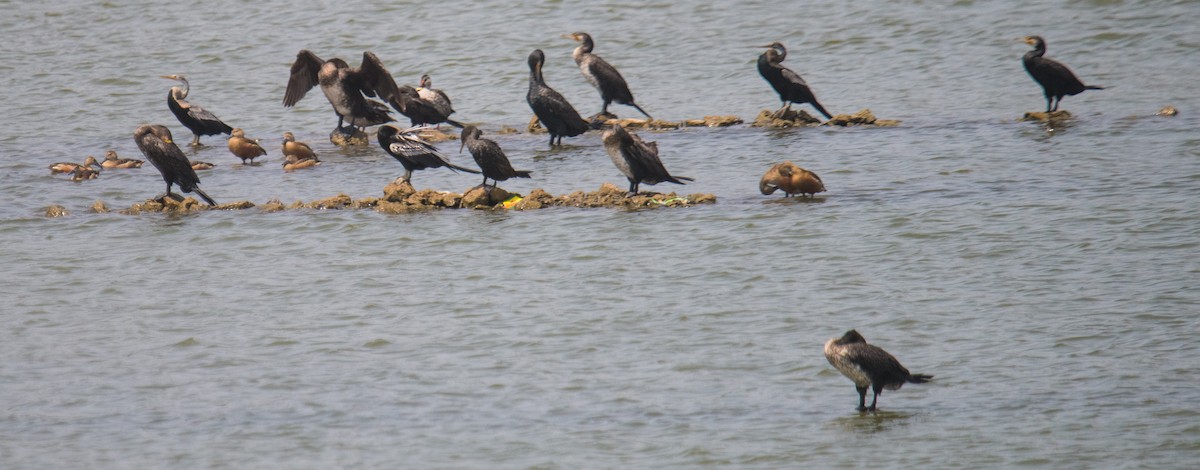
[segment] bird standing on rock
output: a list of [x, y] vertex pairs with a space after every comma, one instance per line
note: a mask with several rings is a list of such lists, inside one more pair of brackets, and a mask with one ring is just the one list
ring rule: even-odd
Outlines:
[[244, 131], [240, 128], [234, 128], [227, 144], [229, 151], [242, 160], [244, 165], [248, 159], [253, 165], [253, 159], [267, 154], [259, 143], [251, 139], [245, 137]]
[[190, 85], [186, 77], [179, 75], [169, 75], [160, 77], [181, 82], [184, 88], [172, 87], [168, 92], [168, 107], [181, 123], [191, 131], [194, 135], [191, 146], [200, 146], [200, 136], [207, 135], [231, 134], [232, 128], [221, 120], [215, 115], [197, 105], [192, 104], [186, 100], [190, 91]]
[[527, 171], [514, 170], [509, 160], [497, 143], [492, 140], [481, 137], [482, 131], [472, 125], [468, 125], [462, 130], [461, 137], [460, 153], [465, 146], [469, 150], [480, 169], [483, 176], [482, 186], [486, 186], [487, 179], [491, 178], [494, 182], [493, 187], [497, 186], [499, 181], [504, 181], [514, 177], [523, 178], [530, 178], [531, 172]]
[[785, 197], [798, 194], [812, 196], [825, 190], [823, 183], [818, 175], [802, 168], [789, 161], [785, 161], [771, 166], [760, 181], [760, 192], [765, 195], [773, 194], [777, 190], [783, 190]]
[[787, 57], [787, 50], [779, 41], [766, 46], [767, 50], [758, 57], [757, 64], [758, 70], [764, 79], [769, 82], [779, 95], [783, 105], [775, 114], [779, 116], [788, 110], [792, 103], [808, 103], [828, 119], [833, 116], [818, 102], [808, 85], [800, 75], [782, 65], [783, 60]]
[[182, 201], [182, 196], [177, 196], [171, 192], [172, 185], [177, 184], [184, 193], [196, 192], [200, 197], [210, 205], [216, 205], [215, 201], [197, 186], [200, 181], [187, 158], [173, 141], [170, 130], [164, 126], [158, 125], [142, 125], [135, 130], [134, 139], [139, 149], [143, 154], [159, 171], [167, 185], [167, 191], [161, 199], [169, 197]]
[[[858, 411], [876, 411], [876, 401], [882, 390], [898, 390], [906, 383], [925, 383], [932, 379], [933, 375], [911, 374], [895, 357], [878, 347], [867, 343], [864, 337], [852, 329], [839, 338], [831, 338], [825, 343], [824, 353], [829, 363], [854, 382], [860, 398]], [[869, 407], [865, 405], [865, 397], [868, 386], [873, 388], [873, 400]]]
[[658, 150], [656, 142], [646, 143], [639, 137], [626, 131], [620, 124], [614, 122], [610, 129], [606, 130], [603, 135], [603, 140], [606, 150], [615, 166], [626, 176], [630, 183], [629, 195], [636, 195], [640, 182], [653, 185], [664, 181], [682, 185], [686, 181], [694, 181], [689, 177], [677, 177], [670, 175], [663, 165], [658, 155]]
[[292, 107], [315, 86], [319, 85], [337, 114], [339, 120], [336, 130], [346, 134], [353, 134], [354, 130], [343, 127], [344, 122], [360, 129], [393, 121], [385, 104], [368, 98], [378, 96], [386, 101], [397, 95], [397, 86], [377, 56], [371, 52], [364, 52], [361, 67], [353, 68], [339, 57], [325, 61], [308, 50], [300, 50], [293, 64], [283, 100], [284, 107]]
[[576, 32], [569, 35], [563, 35], [564, 38], [573, 39], [581, 44], [574, 49], [572, 56], [579, 67], [584, 78], [600, 92], [603, 103], [602, 109], [599, 115], [606, 115], [608, 106], [614, 101], [619, 104], [632, 106], [649, 119], [653, 118], [636, 103], [626, 81], [614, 67], [602, 58], [592, 53], [594, 46], [593, 38], [587, 33], [581, 32]]
[[316, 154], [307, 143], [296, 141], [293, 132], [286, 132], [282, 135], [283, 139], [282, 148], [282, 153], [285, 157], [289, 155], [295, 155], [301, 159], [310, 159], [319, 160]]
[[1046, 49], [1045, 41], [1039, 36], [1028, 36], [1021, 39], [1027, 44], [1034, 46], [1034, 49], [1024, 54], [1023, 59], [1024, 66], [1031, 77], [1043, 87], [1047, 104], [1046, 113], [1057, 111], [1059, 103], [1064, 96], [1078, 94], [1086, 90], [1096, 90], [1105, 89], [1101, 86], [1085, 85], [1064, 65], [1044, 56]]
[[422, 139], [416, 133], [417, 128], [401, 129], [391, 125], [385, 125], [378, 130], [377, 137], [379, 145], [405, 168], [405, 174], [401, 177], [402, 181], [411, 183], [412, 171], [445, 166], [453, 171], [462, 171], [477, 174], [481, 172], [452, 164], [434, 145]]
[[528, 57], [528, 64], [530, 69], [529, 86], [527, 97], [527, 102], [541, 124], [548, 132], [550, 136], [550, 146], [554, 148], [557, 137], [557, 145], [562, 145], [562, 137], [572, 137], [585, 133], [590, 127], [589, 123], [583, 119], [575, 108], [559, 93], [545, 83], [542, 71], [545, 59], [544, 52], [536, 48]]

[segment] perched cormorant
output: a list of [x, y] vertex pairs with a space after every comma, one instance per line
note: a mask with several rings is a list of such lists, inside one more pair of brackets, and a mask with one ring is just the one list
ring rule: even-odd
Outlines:
[[802, 168], [789, 161], [785, 161], [771, 166], [760, 181], [760, 192], [765, 195], [773, 194], [777, 190], [783, 190], [785, 197], [798, 194], [812, 196], [825, 190], [823, 183], [818, 175]]
[[[411, 86], [405, 85], [399, 87], [395, 96], [388, 102], [400, 113], [410, 118], [412, 126], [430, 125], [439, 124], [443, 122], [462, 128], [462, 124], [449, 118], [449, 114], [445, 112], [435, 103], [422, 99], [418, 91]], [[450, 113], [454, 112], [451, 108]]]
[[[898, 362], [896, 358], [879, 347], [869, 344], [857, 331], [852, 329], [839, 338], [831, 338], [824, 344], [824, 353], [829, 363], [854, 382], [860, 397], [858, 411], [875, 411], [877, 398], [883, 389], [898, 390], [906, 383], [924, 383], [932, 379], [932, 375], [912, 374]], [[868, 386], [873, 388], [873, 400], [868, 408], [865, 404], [865, 396]]]
[[295, 140], [293, 133], [289, 132], [283, 133], [282, 153], [285, 157], [293, 154], [301, 159], [310, 159], [319, 160], [314, 152], [309, 145], [303, 142], [299, 142]]
[[262, 148], [260, 144], [254, 140], [245, 137], [244, 131], [240, 128], [234, 128], [231, 136], [228, 140], [227, 144], [229, 151], [242, 160], [244, 165], [248, 159], [253, 165], [253, 159], [262, 156], [266, 155], [266, 150]]
[[626, 131], [621, 125], [614, 123], [611, 128], [603, 132], [603, 140], [606, 150], [615, 166], [626, 176], [630, 183], [629, 194], [633, 195], [637, 194], [640, 182], [653, 185], [664, 181], [682, 185], [686, 181], [694, 181], [689, 177], [674, 177], [668, 173], [658, 156], [658, 149], [655, 141], [646, 143], [639, 137]]
[[536, 49], [528, 56], [528, 63], [530, 70], [529, 89], [527, 95], [527, 102], [541, 123], [550, 135], [550, 144], [553, 148], [556, 137], [560, 146], [563, 136], [573, 137], [582, 134], [588, 130], [590, 126], [561, 94], [546, 85], [543, 78], [542, 69], [545, 59], [544, 53], [540, 49]]
[[381, 147], [404, 166], [405, 172], [402, 180], [410, 183], [413, 170], [422, 170], [427, 168], [446, 167], [453, 170], [479, 174], [479, 171], [455, 165], [434, 146], [420, 138], [415, 132], [417, 128], [399, 129], [391, 125], [386, 125], [379, 128], [377, 135], [377, 139]]
[[100, 164], [104, 168], [139, 168], [143, 165], [144, 161], [135, 159], [124, 158], [120, 158], [116, 152], [112, 150], [108, 150], [105, 154], [105, 160]]
[[134, 137], [135, 142], [142, 153], [159, 171], [167, 185], [167, 192], [163, 197], [176, 197], [171, 191], [171, 186], [176, 183], [184, 193], [196, 192], [205, 201], [211, 205], [216, 205], [215, 201], [197, 186], [200, 181], [187, 158], [173, 141], [170, 130], [164, 126], [158, 125], [142, 125], [135, 130]]
[[191, 88], [185, 76], [179, 75], [168, 75], [160, 77], [177, 81], [183, 83], [183, 88], [173, 87], [169, 90], [168, 99], [168, 106], [177, 119], [195, 135], [190, 145], [200, 146], [200, 136], [206, 135], [230, 134], [232, 130], [231, 126], [227, 125], [212, 113], [198, 106], [185, 101]]
[[822, 114], [828, 119], [832, 117], [817, 100], [807, 84], [800, 75], [781, 65], [787, 54], [786, 48], [779, 42], [775, 42], [767, 46], [767, 50], [759, 56], [757, 63], [758, 70], [764, 79], [769, 82], [779, 95], [783, 105], [776, 113], [782, 112], [790, 107], [791, 103], [810, 103]]
[[580, 68], [582, 74], [587, 81], [599, 90], [603, 103], [601, 114], [607, 114], [607, 109], [610, 103], [615, 102], [619, 104], [632, 106], [648, 118], [652, 119], [650, 115], [634, 102], [634, 99], [625, 80], [615, 68], [600, 57], [592, 53], [594, 46], [593, 40], [589, 34], [582, 32], [578, 32], [562, 36], [565, 38], [572, 39], [580, 43], [573, 51], [572, 57]]
[[483, 176], [483, 181], [482, 185], [486, 186], [486, 179], [490, 178], [494, 180], [493, 188], [500, 182], [514, 177], [525, 178], [530, 178], [531, 171], [514, 170], [510, 162], [498, 144], [492, 140], [481, 137], [482, 131], [471, 125], [467, 125], [462, 129], [461, 137], [460, 154], [463, 147], [467, 148], [480, 168]]
[[1022, 39], [1027, 44], [1034, 46], [1034, 49], [1024, 54], [1023, 59], [1024, 66], [1031, 77], [1043, 87], [1047, 105], [1046, 112], [1056, 111], [1061, 100], [1064, 96], [1077, 94], [1089, 89], [1100, 90], [1103, 86], [1085, 85], [1064, 65], [1054, 60], [1043, 57], [1046, 51], [1045, 41], [1039, 36], [1027, 36]]
[[312, 168], [321, 164], [322, 162], [315, 158], [308, 158], [302, 157], [296, 154], [287, 154], [282, 164], [284, 171], [292, 171], [298, 169]]
[[82, 164], [70, 162], [61, 162], [49, 165], [49, 169], [51, 170], [51, 174], [70, 173], [81, 167], [90, 167], [95, 166], [99, 168], [101, 166], [95, 158], [94, 156], [89, 155]]
[[447, 117], [454, 113], [451, 101], [447, 94], [441, 90], [432, 88], [432, 83], [431, 78], [427, 73], [420, 78], [419, 85], [416, 90], [420, 99], [431, 104], [440, 114]]
[[309, 50], [300, 50], [292, 67], [283, 102], [285, 107], [292, 107], [313, 87], [319, 85], [339, 117], [338, 130], [346, 133], [343, 122], [360, 129], [393, 121], [385, 104], [368, 98], [377, 96], [387, 101], [397, 94], [396, 84], [379, 59], [371, 52], [364, 52], [360, 68], [351, 68], [343, 59], [335, 58], [325, 61]]

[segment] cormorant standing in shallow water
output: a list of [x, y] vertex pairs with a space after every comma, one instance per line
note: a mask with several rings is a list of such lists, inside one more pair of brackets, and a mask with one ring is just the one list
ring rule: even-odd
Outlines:
[[562, 37], [575, 40], [580, 43], [572, 53], [573, 58], [581, 70], [582, 74], [587, 81], [600, 91], [603, 102], [601, 114], [607, 114], [607, 109], [610, 103], [615, 102], [619, 104], [632, 106], [648, 118], [653, 118], [636, 103], [626, 82], [621, 75], [615, 68], [600, 57], [592, 53], [594, 46], [593, 40], [588, 33], [577, 32]]
[[605, 131], [603, 135], [603, 140], [606, 150], [615, 166], [626, 176], [630, 183], [629, 194], [636, 196], [640, 182], [653, 185], [664, 181], [682, 185], [686, 181], [694, 181], [689, 177], [676, 177], [669, 174], [659, 158], [656, 142], [646, 143], [639, 137], [626, 131], [621, 125], [614, 123], [611, 128]]
[[173, 87], [169, 90], [168, 99], [168, 107], [181, 123], [195, 135], [190, 145], [200, 146], [200, 136], [206, 135], [230, 134], [232, 130], [231, 126], [227, 125], [212, 113], [186, 101], [191, 87], [185, 76], [180, 75], [169, 75], [160, 77], [177, 81], [183, 83], [183, 88]]
[[234, 128], [231, 137], [228, 139], [227, 146], [231, 153], [242, 160], [243, 165], [248, 160], [253, 164], [253, 159], [262, 156], [266, 155], [266, 151], [255, 141], [245, 137], [244, 131], [240, 128]]
[[809, 103], [828, 119], [832, 117], [817, 100], [807, 84], [800, 75], [781, 65], [787, 54], [786, 48], [779, 42], [775, 42], [767, 46], [767, 50], [759, 56], [757, 63], [758, 70], [764, 79], [769, 82], [779, 95], [783, 105], [777, 113], [781, 112], [789, 108], [791, 103]]
[[401, 180], [411, 183], [411, 178], [413, 170], [422, 170], [427, 168], [446, 167], [452, 170], [462, 171], [475, 174], [479, 174], [481, 172], [452, 164], [436, 147], [420, 138], [415, 132], [415, 127], [401, 130], [391, 125], [384, 125], [378, 130], [377, 139], [381, 147], [390, 155], [402, 164], [405, 169], [405, 173]]
[[543, 78], [542, 69], [545, 59], [544, 53], [540, 49], [536, 49], [528, 56], [528, 63], [530, 70], [529, 89], [527, 95], [527, 102], [541, 123], [547, 130], [550, 135], [550, 143], [551, 147], [555, 146], [556, 137], [560, 146], [563, 135], [572, 137], [582, 134], [588, 130], [590, 126], [561, 94], [546, 85]]
[[1064, 65], [1054, 60], [1043, 57], [1046, 51], [1045, 41], [1039, 36], [1027, 36], [1022, 39], [1027, 44], [1034, 46], [1034, 49], [1024, 54], [1023, 59], [1024, 66], [1031, 77], [1043, 87], [1047, 105], [1046, 113], [1057, 111], [1061, 98], [1068, 95], [1075, 95], [1089, 89], [1100, 90], [1102, 86], [1085, 85]]
[[[860, 397], [858, 411], [875, 411], [877, 398], [883, 389], [898, 390], [906, 383], [925, 383], [932, 379], [932, 375], [912, 374], [898, 362], [896, 358], [879, 347], [869, 344], [857, 331], [852, 329], [839, 338], [832, 338], [825, 343], [824, 353], [829, 363], [854, 382]], [[868, 386], [873, 388], [873, 399], [869, 408], [865, 404], [865, 396]]]
[[760, 180], [760, 192], [765, 195], [773, 194], [777, 190], [783, 190], [785, 197], [798, 194], [812, 196], [817, 193], [826, 191], [823, 183], [818, 175], [802, 168], [789, 161], [773, 164]]
[[482, 185], [486, 186], [486, 179], [490, 178], [494, 180], [493, 188], [500, 182], [514, 177], [523, 178], [530, 178], [531, 172], [527, 171], [514, 170], [510, 162], [498, 144], [492, 140], [481, 137], [482, 131], [471, 125], [466, 125], [461, 134], [460, 153], [465, 146], [469, 150], [480, 169], [484, 179]]
[[135, 130], [134, 137], [135, 142], [142, 153], [159, 171], [167, 185], [167, 193], [162, 197], [176, 197], [171, 191], [172, 184], [177, 184], [184, 193], [196, 192], [200, 197], [210, 205], [216, 205], [215, 201], [197, 186], [200, 181], [187, 158], [174, 142], [168, 128], [160, 125], [142, 125]]
[[300, 50], [292, 66], [283, 102], [284, 107], [292, 107], [313, 87], [319, 85], [339, 118], [337, 130], [346, 133], [343, 122], [360, 129], [393, 121], [385, 104], [368, 98], [378, 96], [384, 100], [391, 100], [398, 94], [398, 87], [377, 56], [371, 52], [364, 52], [360, 68], [351, 68], [343, 59], [335, 58], [326, 61], [307, 50]]

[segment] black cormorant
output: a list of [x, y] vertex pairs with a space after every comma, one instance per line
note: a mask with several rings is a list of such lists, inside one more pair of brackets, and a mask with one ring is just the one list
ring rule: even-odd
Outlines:
[[479, 175], [479, 171], [455, 165], [434, 146], [420, 138], [416, 133], [417, 128], [399, 129], [391, 125], [386, 125], [379, 128], [377, 135], [377, 139], [381, 147], [404, 166], [405, 173], [401, 180], [411, 183], [411, 175], [414, 170], [422, 170], [427, 168], [446, 167], [452, 170], [462, 171]]
[[210, 205], [216, 205], [215, 201], [197, 186], [200, 182], [188, 159], [173, 141], [169, 129], [160, 125], [142, 125], [135, 130], [134, 137], [135, 142], [142, 153], [159, 171], [167, 185], [167, 192], [163, 197], [171, 197], [182, 200], [171, 192], [172, 185], [177, 184], [184, 193], [196, 192], [200, 197]]
[[[824, 346], [824, 353], [829, 363], [854, 382], [860, 397], [858, 411], [875, 411], [877, 398], [883, 389], [898, 390], [906, 383], [924, 383], [932, 379], [932, 375], [912, 374], [898, 362], [896, 358], [879, 347], [870, 344], [855, 330], [850, 330], [841, 337], [829, 339]], [[868, 386], [873, 388], [873, 400], [868, 408], [865, 404], [865, 396]]]
[[760, 180], [760, 192], [765, 195], [773, 194], [777, 190], [783, 190], [785, 197], [798, 194], [811, 196], [826, 190], [820, 177], [816, 174], [800, 167], [789, 161], [773, 164]]
[[593, 40], [589, 34], [582, 32], [577, 32], [562, 37], [575, 40], [581, 44], [574, 49], [572, 56], [579, 67], [584, 78], [600, 92], [603, 102], [601, 114], [607, 114], [607, 107], [614, 101], [619, 104], [632, 106], [648, 118], [653, 118], [637, 104], [636, 104], [627, 84], [619, 72], [602, 58], [592, 53], [594, 46]]
[[603, 132], [603, 140], [606, 150], [615, 166], [626, 176], [630, 183], [629, 194], [633, 195], [637, 194], [640, 182], [653, 185], [664, 181], [682, 185], [686, 181], [693, 181], [691, 177], [674, 176], [670, 175], [663, 165], [658, 155], [658, 150], [656, 142], [646, 143], [639, 137], [626, 131], [621, 125], [614, 123], [611, 128]]
[[169, 75], [160, 77], [177, 81], [183, 83], [183, 88], [173, 87], [169, 90], [168, 99], [168, 106], [177, 119], [195, 135], [190, 145], [200, 146], [200, 136], [205, 135], [231, 134], [232, 127], [224, 123], [215, 115], [197, 105], [186, 102], [190, 89], [189, 81], [183, 75]]
[[444, 112], [438, 104], [422, 99], [416, 89], [407, 85], [399, 87], [395, 96], [389, 100], [393, 107], [402, 114], [410, 118], [412, 126], [432, 125], [444, 122], [460, 128], [463, 124], [449, 118], [449, 114]]
[[441, 90], [432, 88], [432, 83], [431, 78], [427, 73], [420, 78], [419, 86], [416, 88], [419, 98], [431, 104], [440, 114], [448, 117], [455, 112], [452, 107], [452, 103], [448, 95]]
[[235, 128], [227, 143], [229, 151], [242, 160], [244, 165], [248, 159], [253, 165], [253, 159], [262, 156], [267, 155], [265, 149], [256, 141], [245, 137], [244, 131], [239, 128]]
[[1085, 85], [1064, 65], [1054, 60], [1043, 57], [1046, 51], [1045, 41], [1039, 36], [1027, 36], [1022, 39], [1027, 44], [1034, 46], [1034, 50], [1027, 52], [1023, 57], [1024, 66], [1031, 77], [1043, 87], [1047, 105], [1046, 112], [1057, 111], [1059, 103], [1064, 96], [1077, 94], [1089, 89], [1100, 90], [1103, 86]]
[[338, 129], [345, 134], [344, 122], [360, 129], [393, 121], [386, 104], [368, 98], [377, 96], [386, 101], [393, 98], [398, 92], [394, 80], [377, 57], [371, 51], [364, 52], [360, 68], [351, 68], [343, 59], [335, 58], [325, 61], [309, 50], [300, 50], [292, 67], [283, 102], [285, 107], [291, 107], [304, 97], [312, 87], [319, 85], [339, 117]]
[[528, 57], [528, 63], [530, 70], [529, 89], [527, 95], [527, 102], [543, 126], [550, 135], [550, 146], [554, 147], [556, 137], [560, 146], [563, 136], [573, 137], [582, 134], [588, 130], [590, 126], [561, 94], [545, 84], [542, 73], [542, 69], [545, 59], [544, 53], [539, 49], [535, 49]]
[[786, 48], [779, 42], [775, 42], [767, 46], [767, 50], [759, 56], [757, 63], [758, 70], [764, 79], [769, 82], [779, 95], [783, 105], [777, 113], [782, 112], [790, 107], [791, 103], [810, 103], [822, 114], [828, 119], [832, 117], [817, 100], [807, 84], [800, 75], [781, 65], [787, 54]]
[[112, 150], [108, 150], [105, 154], [105, 160], [100, 164], [104, 168], [139, 168], [143, 165], [144, 161], [135, 159], [123, 158], [119, 157], [116, 151]]
[[460, 151], [465, 147], [469, 150], [480, 169], [483, 176], [483, 181], [482, 185], [486, 186], [486, 179], [490, 178], [494, 180], [493, 188], [500, 182], [514, 177], [525, 178], [530, 178], [531, 171], [514, 170], [510, 162], [498, 144], [492, 140], [481, 137], [482, 131], [471, 125], [467, 125], [462, 129]]

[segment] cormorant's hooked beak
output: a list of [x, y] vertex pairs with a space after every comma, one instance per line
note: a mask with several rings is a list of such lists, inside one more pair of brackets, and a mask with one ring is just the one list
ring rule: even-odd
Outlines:
[[575, 40], [576, 41], [580, 41], [579, 37], [574, 34], [562, 34], [561, 37], [567, 39]]
[[463, 153], [462, 152], [465, 147], [465, 139], [460, 139], [460, 149], [459, 153]]
[[173, 80], [179, 80], [179, 77], [176, 75], [164, 75], [162, 76], [159, 77], [161, 78]]

